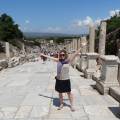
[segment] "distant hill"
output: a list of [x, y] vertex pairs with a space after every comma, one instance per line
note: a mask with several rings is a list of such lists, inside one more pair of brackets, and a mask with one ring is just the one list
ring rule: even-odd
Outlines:
[[23, 32], [24, 36], [30, 38], [28, 37], [33, 38], [39, 37], [40, 38], [54, 37], [67, 37], [80, 36], [80, 35], [69, 34], [57, 33], [44, 33], [30, 32], [24, 32], [24, 34]]

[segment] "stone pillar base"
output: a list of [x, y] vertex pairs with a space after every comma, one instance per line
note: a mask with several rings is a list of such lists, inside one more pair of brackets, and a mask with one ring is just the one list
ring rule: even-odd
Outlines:
[[97, 59], [99, 55], [96, 53], [86, 53], [87, 59], [87, 69], [85, 71], [85, 77], [89, 79], [92, 79], [92, 76], [96, 70], [97, 63], [96, 60]]
[[119, 86], [119, 83], [117, 79], [118, 71], [118, 62], [117, 64], [118, 57], [111, 55], [104, 55], [102, 56], [101, 57], [102, 63], [102, 67], [100, 81], [97, 81], [96, 86], [97, 90], [101, 93], [104, 94], [108, 94], [109, 92], [109, 88], [111, 87], [115, 87]]
[[85, 72], [85, 71], [87, 67], [87, 57], [85, 53], [83, 53], [82, 55], [81, 53], [80, 64], [80, 70], [81, 72]]
[[97, 81], [96, 86], [97, 90], [102, 94], [109, 94], [109, 91], [110, 87], [119, 87], [119, 83], [106, 83], [99, 81]]

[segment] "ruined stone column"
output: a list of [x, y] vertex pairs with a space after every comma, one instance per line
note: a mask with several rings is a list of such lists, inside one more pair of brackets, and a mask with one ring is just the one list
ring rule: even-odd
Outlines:
[[68, 54], [70, 51], [70, 43], [67, 43], [66, 47], [67, 49]]
[[[80, 60], [80, 55], [77, 55], [75, 59], [75, 64], [76, 66], [75, 65], [76, 69], [78, 65], [79, 67], [80, 62], [79, 64]], [[75, 39], [75, 51], [79, 50], [78, 49], [78, 39]]]
[[78, 39], [76, 39], [75, 45], [76, 43], [75, 50], [78, 50]]
[[70, 43], [68, 43], [68, 50], [69, 54], [71, 50], [70, 46]]
[[[73, 40], [73, 54], [77, 49], [77, 39], [75, 37]], [[77, 60], [77, 56], [72, 63], [72, 65], [75, 69], [76, 68]]]
[[9, 60], [10, 56], [10, 46], [8, 42], [4, 43], [6, 44], [5, 48], [6, 54], [6, 56]]
[[120, 60], [120, 48], [118, 51], [118, 56]]
[[72, 53], [74, 49], [74, 40], [72, 40]]
[[118, 51], [118, 59], [119, 57], [118, 62], [118, 75], [119, 85], [120, 83], [120, 48]]
[[74, 49], [74, 41], [72, 39], [72, 53]]
[[[80, 64], [81, 58], [80, 60], [80, 55], [76, 57], [79, 57], [77, 59], [77, 63], [76, 67], [79, 71], [80, 69]], [[80, 49], [81, 40], [80, 37], [77, 41], [77, 49]]]
[[72, 40], [70, 43], [70, 53], [72, 50]]
[[[99, 53], [100, 55], [104, 55], [105, 53], [105, 48], [106, 34], [106, 22], [104, 21], [101, 22], [100, 31], [99, 46]], [[90, 28], [90, 37], [91, 35], [89, 43], [91, 44], [89, 47], [89, 51], [91, 52], [95, 50], [93, 50], [94, 46], [93, 48], [93, 43], [91, 43], [91, 40], [90, 40], [91, 39], [95, 39], [95, 32], [94, 30], [93, 32], [94, 28]], [[94, 69], [89, 68], [89, 69], [86, 70], [85, 76], [88, 77], [92, 76], [93, 73], [94, 75], [95, 68]], [[93, 54], [94, 64], [93, 62], [94, 68], [95, 66], [95, 60], [97, 59], [97, 56], [98, 57], [100, 56], [96, 55], [95, 56], [94, 55], [96, 53], [93, 53]], [[89, 57], [88, 58], [88, 65], [89, 63]], [[96, 56], [96, 58], [96, 59], [94, 59], [95, 57]], [[90, 56], [92, 56], [92, 52], [91, 55]], [[92, 60], [92, 57], [91, 58]]]
[[101, 22], [100, 31], [99, 44], [99, 54], [101, 55], [105, 55], [105, 50], [106, 36], [106, 27], [107, 25], [105, 21], [103, 21]]
[[73, 52], [75, 48], [74, 47], [75, 46], [74, 39], [72, 41], [72, 48], [73, 48], [72, 50]]
[[99, 92], [103, 94], [109, 93], [109, 88], [111, 87], [115, 87], [119, 86], [118, 79], [117, 81], [118, 69], [118, 57], [117, 57], [113, 55], [105, 55], [101, 56], [102, 63], [102, 67], [100, 81], [96, 81], [97, 83], [96, 82], [96, 87]]
[[118, 79], [120, 85], [120, 60], [118, 63]]
[[22, 50], [24, 54], [25, 52], [25, 46], [23, 42], [22, 44]]
[[90, 53], [94, 53], [95, 41], [95, 27], [94, 26], [90, 26], [89, 29], [89, 51]]
[[81, 46], [80, 44], [81, 48], [81, 52], [83, 53], [86, 53], [87, 51], [87, 40], [85, 36], [83, 37], [81, 37]]
[[87, 41], [85, 36], [83, 37], [81, 37], [81, 45], [80, 43], [81, 49], [81, 53], [82, 53], [80, 57], [80, 71], [84, 72], [87, 66], [87, 58], [86, 54], [87, 50]]
[[92, 77], [92, 76], [96, 70], [97, 62], [96, 64], [96, 59], [97, 59], [99, 55], [98, 54], [94, 52], [95, 42], [95, 27], [94, 26], [90, 26], [89, 29], [89, 53], [86, 53], [87, 59], [87, 67], [85, 71], [85, 73], [84, 73], [86, 78], [91, 79]]
[[76, 51], [77, 49], [77, 39], [73, 39], [73, 46], [74, 44], [73, 50]]
[[78, 49], [80, 49], [81, 45], [80, 47], [81, 41], [80, 37], [78, 40]]

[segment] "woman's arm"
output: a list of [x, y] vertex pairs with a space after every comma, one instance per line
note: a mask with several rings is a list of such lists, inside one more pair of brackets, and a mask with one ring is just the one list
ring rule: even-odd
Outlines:
[[[81, 48], [79, 49], [74, 53], [71, 55], [69, 59], [68, 59], [71, 64], [77, 55], [81, 55]], [[87, 42], [82, 42], [81, 45], [81, 47], [83, 47], [87, 45]]]
[[43, 54], [40, 54], [40, 56], [43, 56], [48, 58], [56, 62], [60, 61], [59, 60], [58, 58], [51, 57], [47, 55]]
[[71, 64], [72, 63], [76, 56], [81, 54], [80, 53], [81, 48], [79, 49], [68, 58], [68, 60]]

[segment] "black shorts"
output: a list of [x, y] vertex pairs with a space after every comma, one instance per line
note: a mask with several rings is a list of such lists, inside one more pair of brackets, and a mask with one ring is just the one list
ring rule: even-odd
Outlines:
[[66, 80], [60, 80], [56, 79], [55, 90], [60, 93], [71, 92], [71, 86], [70, 79]]

